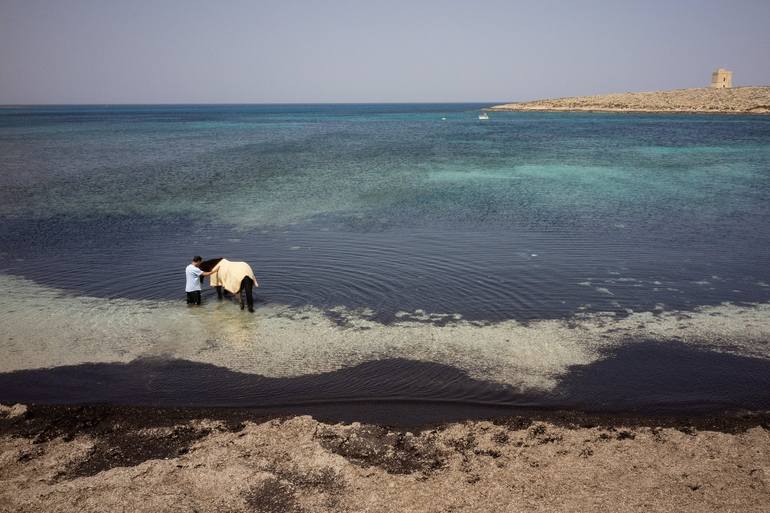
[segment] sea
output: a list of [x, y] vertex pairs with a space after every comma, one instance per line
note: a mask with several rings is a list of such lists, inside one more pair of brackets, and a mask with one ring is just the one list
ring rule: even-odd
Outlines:
[[[523, 408], [650, 412], [704, 412], [770, 409], [770, 117], [734, 115], [492, 112], [486, 121], [477, 117], [486, 104], [274, 104], [266, 105], [160, 105], [0, 107], [0, 402], [139, 404], [157, 406], [237, 406], [354, 420], [442, 420], [505, 414]], [[253, 314], [204, 285], [202, 307], [186, 305], [184, 268], [195, 255], [249, 262], [258, 280]]]

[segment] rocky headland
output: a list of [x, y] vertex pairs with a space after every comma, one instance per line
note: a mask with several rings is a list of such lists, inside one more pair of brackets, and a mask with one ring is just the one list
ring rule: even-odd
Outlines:
[[495, 111], [560, 111], [620, 112], [702, 113], [741, 114], [770, 114], [770, 85], [759, 87], [739, 87], [726, 89], [700, 88], [681, 89], [666, 91], [609, 94], [603, 95], [570, 97], [504, 104], [491, 107], [486, 110]]

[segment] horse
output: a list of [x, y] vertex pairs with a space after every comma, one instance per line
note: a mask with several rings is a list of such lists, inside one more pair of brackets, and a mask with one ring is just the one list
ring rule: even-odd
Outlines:
[[[253, 305], [253, 286], [259, 286], [251, 268], [246, 262], [233, 262], [221, 257], [203, 261], [198, 267], [205, 272], [210, 272], [216, 268], [220, 271], [209, 276], [211, 286], [216, 288], [218, 299], [223, 299], [223, 290], [238, 296], [240, 303], [241, 310], [244, 310], [244, 294], [249, 312], [254, 312]], [[203, 281], [202, 275], [200, 280]]]

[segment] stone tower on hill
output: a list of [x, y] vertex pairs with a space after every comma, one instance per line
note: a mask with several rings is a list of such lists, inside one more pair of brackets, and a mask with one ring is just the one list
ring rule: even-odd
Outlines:
[[722, 68], [720, 68], [712, 73], [711, 88], [732, 88], [732, 72]]

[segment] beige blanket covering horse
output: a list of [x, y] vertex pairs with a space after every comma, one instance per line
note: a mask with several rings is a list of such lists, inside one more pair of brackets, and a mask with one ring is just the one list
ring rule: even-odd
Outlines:
[[242, 281], [244, 277], [249, 277], [254, 281], [254, 286], [258, 287], [259, 285], [254, 275], [252, 268], [245, 262], [233, 262], [223, 258], [214, 268], [217, 272], [209, 276], [211, 287], [222, 286], [226, 290], [232, 294], [237, 294], [240, 290]]

